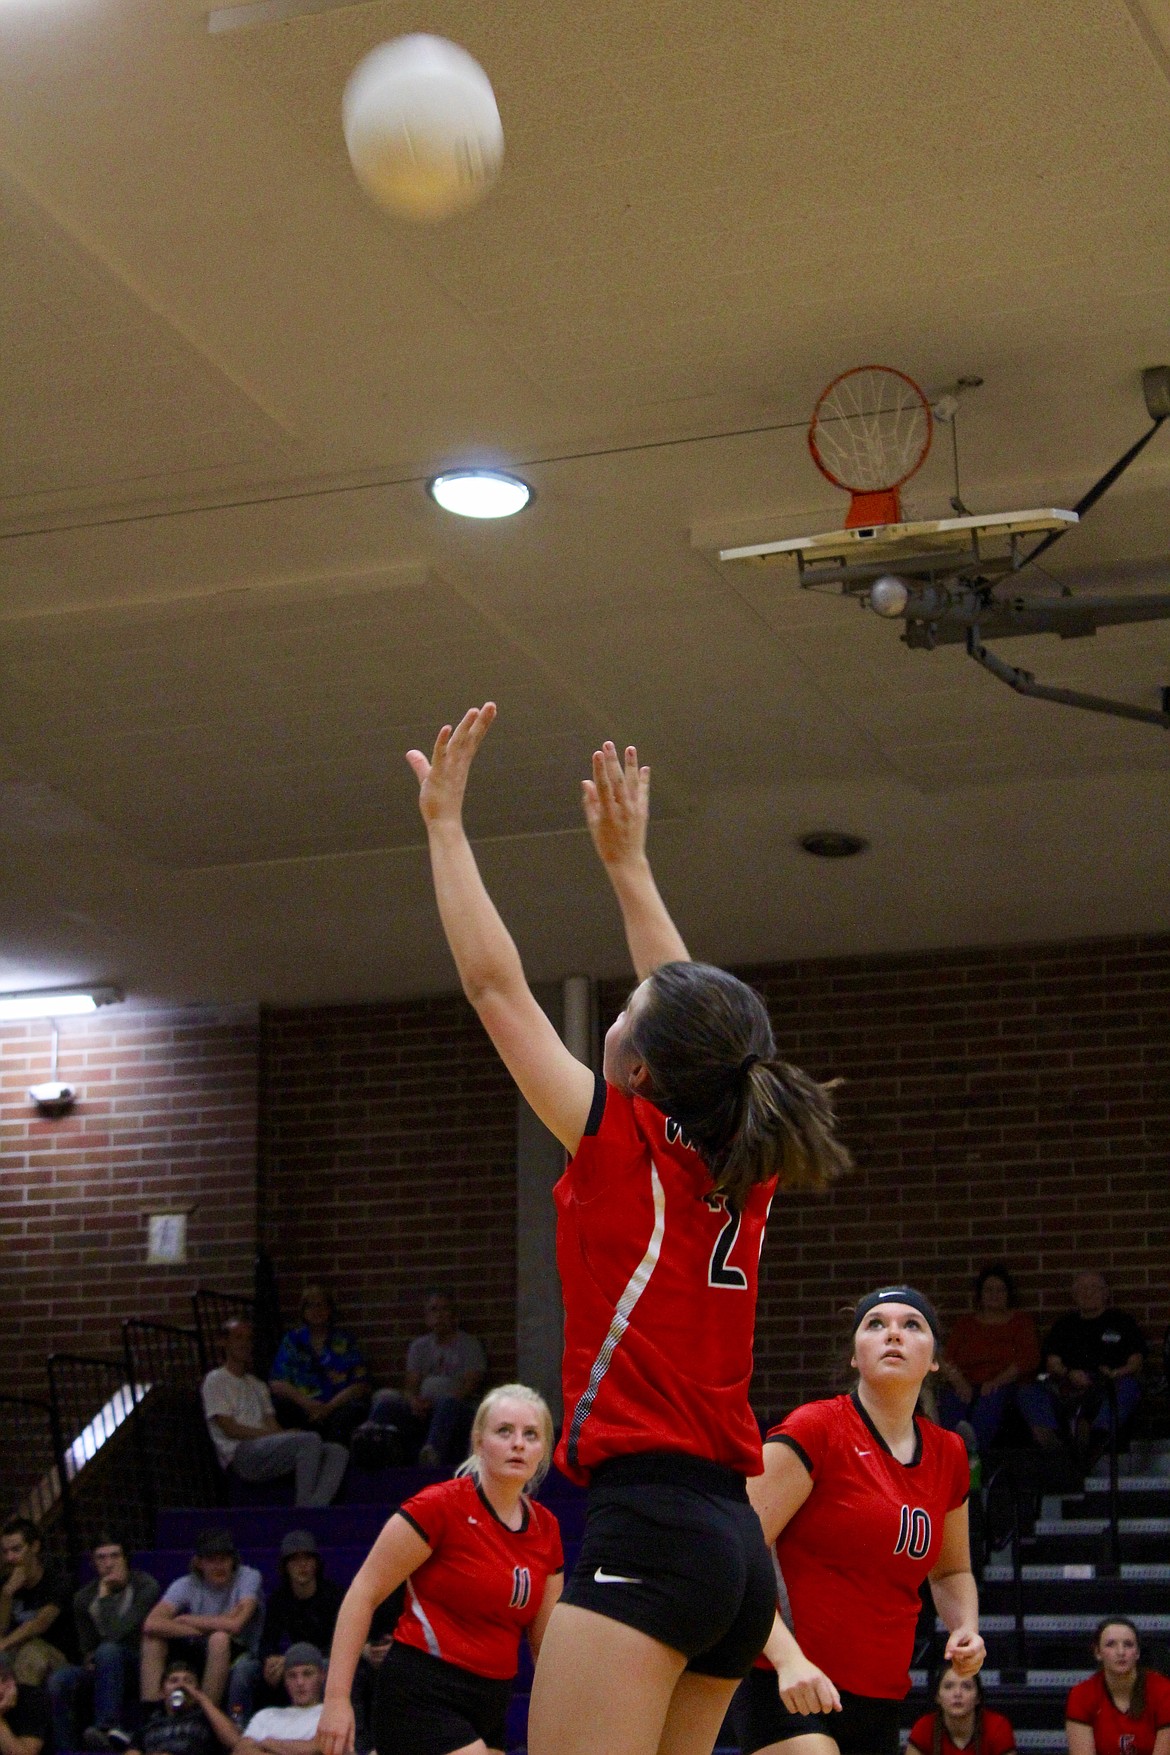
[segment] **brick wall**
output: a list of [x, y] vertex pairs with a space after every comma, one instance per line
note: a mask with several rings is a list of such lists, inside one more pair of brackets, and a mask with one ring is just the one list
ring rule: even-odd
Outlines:
[[[838, 1107], [859, 1171], [827, 1194], [777, 1199], [763, 1256], [754, 1401], [769, 1416], [827, 1388], [837, 1362], [838, 1308], [884, 1280], [909, 1279], [928, 1291], [951, 1318], [968, 1304], [972, 1274], [988, 1260], [1004, 1259], [1018, 1279], [1024, 1305], [1046, 1321], [1069, 1304], [1068, 1281], [1078, 1264], [1100, 1266], [1118, 1298], [1160, 1342], [1170, 1309], [1170, 938], [1133, 939], [802, 964], [742, 971], [768, 998], [782, 1051], [820, 1077], [844, 1076]], [[625, 994], [621, 982], [605, 988], [601, 1016], [610, 1019]]]
[[[0, 1388], [9, 1393], [45, 1394], [44, 1360], [49, 1351], [117, 1352], [122, 1318], [135, 1315], [190, 1324], [190, 1292], [207, 1281], [227, 1290], [249, 1288], [255, 1247], [255, 1176], [257, 1117], [257, 1023], [254, 1011], [130, 1011], [120, 1007], [61, 1023], [59, 1073], [80, 1091], [75, 1108], [62, 1120], [41, 1119], [26, 1097], [28, 1085], [49, 1079], [51, 1031], [41, 1022], [0, 1026], [0, 1249], [4, 1263], [4, 1294], [0, 1302]], [[187, 1265], [146, 1266], [146, 1214], [189, 1207]]]
[[[772, 1414], [826, 1385], [836, 1309], [869, 1284], [908, 1275], [955, 1314], [980, 1263], [1003, 1256], [1017, 1274], [1028, 1306], [1047, 1319], [1065, 1304], [1067, 1279], [1078, 1262], [1101, 1264], [1154, 1339], [1170, 1319], [1170, 937], [790, 965], [746, 972], [766, 992], [785, 1051], [821, 1076], [845, 1076], [839, 1107], [860, 1171], [829, 1194], [778, 1201], [764, 1258], [756, 1391], [760, 1410]], [[515, 1369], [515, 1094], [463, 999], [447, 997], [395, 1004], [267, 1013], [262, 1021], [260, 1219], [289, 1308], [304, 1277], [320, 1273], [333, 1281], [383, 1380], [397, 1377], [425, 1287], [434, 1281], [454, 1289], [500, 1376]], [[0, 1030], [0, 1243], [7, 1272], [0, 1312], [0, 1385], [35, 1390], [49, 1348], [108, 1349], [125, 1313], [183, 1319], [196, 1281], [246, 1288], [254, 1239], [257, 1040], [254, 1018], [236, 1013], [118, 1013], [70, 1023], [62, 1032], [61, 1074], [82, 1088], [77, 1110], [60, 1123], [36, 1120], [24, 1089], [48, 1074], [49, 1032], [39, 1024]], [[195, 1201], [187, 1269], [144, 1267], [146, 1211]], [[615, 982], [601, 996], [607, 1021], [626, 989]]]
[[286, 1314], [292, 1311], [305, 1278], [319, 1275], [329, 1280], [381, 1383], [400, 1382], [407, 1341], [422, 1330], [421, 1306], [425, 1289], [437, 1283], [456, 1295], [465, 1327], [482, 1337], [497, 1381], [515, 1370], [516, 1095], [472, 1010], [460, 996], [402, 1003], [266, 1013], [264, 1019], [264, 1109], [261, 1190], [263, 1236], [277, 1266]]

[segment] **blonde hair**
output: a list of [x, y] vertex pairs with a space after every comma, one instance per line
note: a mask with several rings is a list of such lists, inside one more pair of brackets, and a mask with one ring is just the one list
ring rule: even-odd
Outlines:
[[469, 1475], [479, 1484], [481, 1477], [481, 1467], [477, 1447], [484, 1434], [495, 1407], [505, 1399], [516, 1400], [530, 1405], [536, 1410], [543, 1443], [542, 1460], [523, 1490], [530, 1496], [536, 1492], [547, 1474], [551, 1464], [553, 1447], [553, 1424], [551, 1412], [543, 1396], [531, 1387], [518, 1383], [509, 1383], [489, 1390], [476, 1409], [471, 1432], [469, 1456], [455, 1469], [456, 1476]]

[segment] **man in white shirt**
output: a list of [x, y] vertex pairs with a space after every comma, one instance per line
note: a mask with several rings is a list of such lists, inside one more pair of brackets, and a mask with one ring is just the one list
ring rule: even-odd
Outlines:
[[291, 1702], [289, 1706], [262, 1709], [249, 1720], [232, 1755], [257, 1755], [257, 1751], [264, 1751], [266, 1755], [312, 1755], [321, 1710], [325, 1675], [325, 1659], [318, 1648], [307, 1642], [298, 1642], [290, 1646], [284, 1656], [283, 1681]]
[[348, 1464], [348, 1451], [340, 1444], [323, 1441], [319, 1433], [306, 1430], [282, 1430], [277, 1420], [268, 1386], [251, 1373], [253, 1345], [252, 1324], [236, 1318], [225, 1325], [225, 1365], [209, 1372], [202, 1385], [202, 1400], [208, 1427], [221, 1465], [248, 1481], [270, 1480], [295, 1472], [295, 1502], [297, 1506], [324, 1506], [332, 1503]]

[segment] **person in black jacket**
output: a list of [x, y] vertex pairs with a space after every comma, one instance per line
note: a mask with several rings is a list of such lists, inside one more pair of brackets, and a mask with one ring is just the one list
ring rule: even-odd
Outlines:
[[309, 1643], [327, 1654], [343, 1595], [342, 1588], [324, 1575], [318, 1544], [310, 1531], [294, 1530], [285, 1535], [280, 1548], [280, 1580], [268, 1601], [259, 1650], [263, 1684], [258, 1695], [258, 1704], [288, 1705], [282, 1685], [285, 1652], [292, 1644]]
[[130, 1567], [123, 1542], [117, 1536], [102, 1532], [90, 1548], [95, 1576], [74, 1594], [73, 1613], [81, 1654], [81, 1665], [66, 1664], [48, 1676], [47, 1689], [53, 1720], [53, 1741], [58, 1752], [78, 1747], [77, 1706], [92, 1707], [92, 1719], [84, 1739], [86, 1748], [126, 1747], [130, 1736], [109, 1738], [110, 1731], [123, 1732], [133, 1723], [138, 1704], [140, 1645], [143, 1622], [159, 1596], [159, 1584], [150, 1574]]
[[21, 1515], [7, 1519], [0, 1532], [0, 1651], [9, 1655], [18, 1685], [41, 1687], [49, 1674], [74, 1658], [76, 1650], [70, 1604], [72, 1593], [63, 1567], [45, 1555], [41, 1533], [36, 1524]]
[[1139, 1404], [1146, 1347], [1145, 1338], [1133, 1316], [1113, 1305], [1108, 1284], [1099, 1272], [1083, 1269], [1073, 1279], [1072, 1290], [1076, 1307], [1058, 1318], [1044, 1341], [1042, 1352], [1047, 1381], [1019, 1386], [1017, 1400], [1039, 1444], [1050, 1447], [1064, 1425], [1074, 1439], [1083, 1462], [1087, 1465], [1107, 1447], [1114, 1400], [1119, 1425], [1125, 1427]]

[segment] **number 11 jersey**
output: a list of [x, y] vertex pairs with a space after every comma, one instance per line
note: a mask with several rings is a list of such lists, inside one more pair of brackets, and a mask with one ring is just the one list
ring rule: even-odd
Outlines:
[[678, 1452], [711, 1460], [745, 1476], [762, 1471], [760, 1433], [749, 1404], [759, 1259], [775, 1178], [752, 1188], [740, 1212], [715, 1193], [709, 1170], [680, 1127], [649, 1102], [600, 1081], [584, 1137], [555, 1190], [558, 1262], [565, 1304], [564, 1428], [556, 1462], [572, 1479], [585, 1484], [598, 1464], [615, 1457], [653, 1451]]

